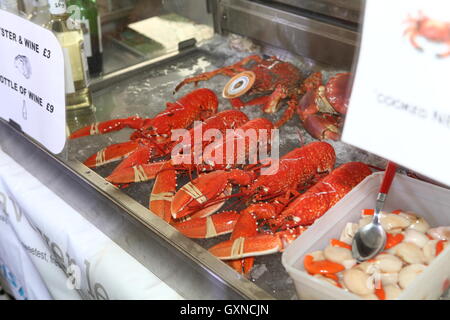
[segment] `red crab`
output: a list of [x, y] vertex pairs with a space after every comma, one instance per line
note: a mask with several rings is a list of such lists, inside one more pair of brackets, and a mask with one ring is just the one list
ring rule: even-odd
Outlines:
[[316, 139], [328, 139], [339, 140], [342, 123], [342, 115], [346, 114], [349, 100], [349, 93], [351, 78], [351, 73], [339, 73], [329, 79], [325, 86], [322, 83], [322, 73], [316, 72], [306, 79], [300, 91], [306, 92], [300, 101], [297, 111], [305, 129]]
[[263, 96], [257, 97], [245, 102], [238, 98], [231, 99], [231, 102], [234, 107], [242, 107], [252, 105], [263, 105], [264, 112], [269, 113], [274, 113], [279, 109], [281, 100], [288, 98], [288, 107], [281, 118], [275, 125], [275, 127], [280, 127], [292, 117], [295, 111], [295, 107], [298, 103], [299, 88], [302, 81], [302, 76], [300, 70], [292, 64], [281, 60], [274, 56], [267, 58], [263, 58], [257, 55], [251, 55], [232, 65], [217, 69], [213, 71], [200, 74], [190, 78], [185, 79], [175, 87], [175, 92], [179, 90], [183, 85], [194, 82], [196, 86], [199, 81], [206, 81], [220, 74], [232, 77], [244, 71], [252, 71], [255, 75], [255, 82], [247, 95], [251, 96], [255, 94], [264, 94]]
[[424, 50], [416, 43], [416, 37], [420, 36], [432, 42], [441, 43], [446, 43], [449, 47], [447, 51], [443, 53], [437, 54], [437, 57], [444, 58], [450, 55], [450, 26], [450, 22], [440, 21], [432, 19], [424, 15], [422, 11], [419, 11], [417, 19], [410, 16], [409, 15], [406, 21], [407, 24], [408, 22], [408, 26], [404, 33], [404, 35], [408, 36], [411, 43], [413, 47], [421, 51]]

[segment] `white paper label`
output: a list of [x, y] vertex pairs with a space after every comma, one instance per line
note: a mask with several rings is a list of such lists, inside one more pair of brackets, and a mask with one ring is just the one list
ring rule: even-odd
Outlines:
[[90, 32], [90, 27], [89, 20], [88, 20], [84, 18], [80, 22], [81, 27], [82, 25], [82, 30], [83, 34], [85, 51], [87, 57], [92, 57], [92, 48]]
[[97, 18], [97, 22], [98, 38], [100, 50], [100, 52], [103, 52], [103, 43], [102, 26], [102, 22], [100, 18], [100, 15], [98, 15]]
[[22, 131], [31, 136], [55, 154], [59, 153], [63, 150], [66, 139], [65, 129], [66, 123], [65, 115], [64, 60], [62, 50], [57, 39], [52, 32], [27, 20], [7, 12], [0, 10], [0, 116], [7, 121], [12, 120], [21, 126]]
[[351, 98], [342, 138], [343, 141], [388, 159], [442, 183], [450, 185], [450, 170], [446, 169], [450, 161], [450, 100], [448, 99], [450, 62], [450, 2], [435, 0], [424, 1], [416, 0], [400, 0], [394, 1], [382, 0], [370, 1], [366, 1], [362, 40]]
[[63, 52], [64, 58], [66, 62], [64, 68], [65, 66], [65, 92], [66, 94], [70, 94], [75, 92], [75, 89], [73, 75], [70, 59], [69, 49], [67, 48], [63, 48]]
[[103, 51], [102, 34], [102, 28], [100, 15], [98, 15], [97, 18], [98, 33], [99, 41], [99, 47], [101, 54]]

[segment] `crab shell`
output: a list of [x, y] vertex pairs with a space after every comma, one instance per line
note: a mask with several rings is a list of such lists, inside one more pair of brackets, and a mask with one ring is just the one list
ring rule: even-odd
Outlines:
[[255, 82], [249, 92], [251, 94], [273, 91], [278, 85], [282, 85], [285, 88], [292, 89], [296, 88], [302, 79], [299, 69], [289, 62], [285, 62], [280, 60], [275, 57], [269, 57], [268, 59], [264, 59], [260, 62], [249, 62], [250, 66], [248, 70], [254, 72], [256, 77]]
[[334, 77], [330, 78], [325, 88], [325, 95], [327, 100], [338, 113], [342, 114], [346, 114], [348, 106], [349, 100], [349, 93], [351, 78], [351, 73], [337, 73]]

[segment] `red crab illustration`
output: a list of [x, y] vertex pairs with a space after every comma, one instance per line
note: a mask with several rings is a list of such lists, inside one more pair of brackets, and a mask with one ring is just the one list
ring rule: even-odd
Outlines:
[[428, 17], [421, 11], [419, 11], [417, 19], [408, 15], [406, 22], [408, 26], [404, 33], [405, 36], [408, 36], [411, 43], [413, 47], [421, 51], [423, 50], [421, 46], [415, 41], [418, 36], [422, 37], [431, 42], [439, 43], [443, 43], [447, 44], [449, 48], [446, 52], [437, 54], [437, 57], [442, 58], [450, 56], [450, 22], [441, 21], [433, 19]]

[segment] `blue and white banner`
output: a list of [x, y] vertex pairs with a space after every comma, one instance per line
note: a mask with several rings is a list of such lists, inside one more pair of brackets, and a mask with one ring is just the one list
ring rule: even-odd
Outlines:
[[3, 283], [7, 283], [9, 291], [18, 299], [183, 299], [178, 294], [105, 235], [60, 198], [4, 153], [0, 150], [0, 277]]

